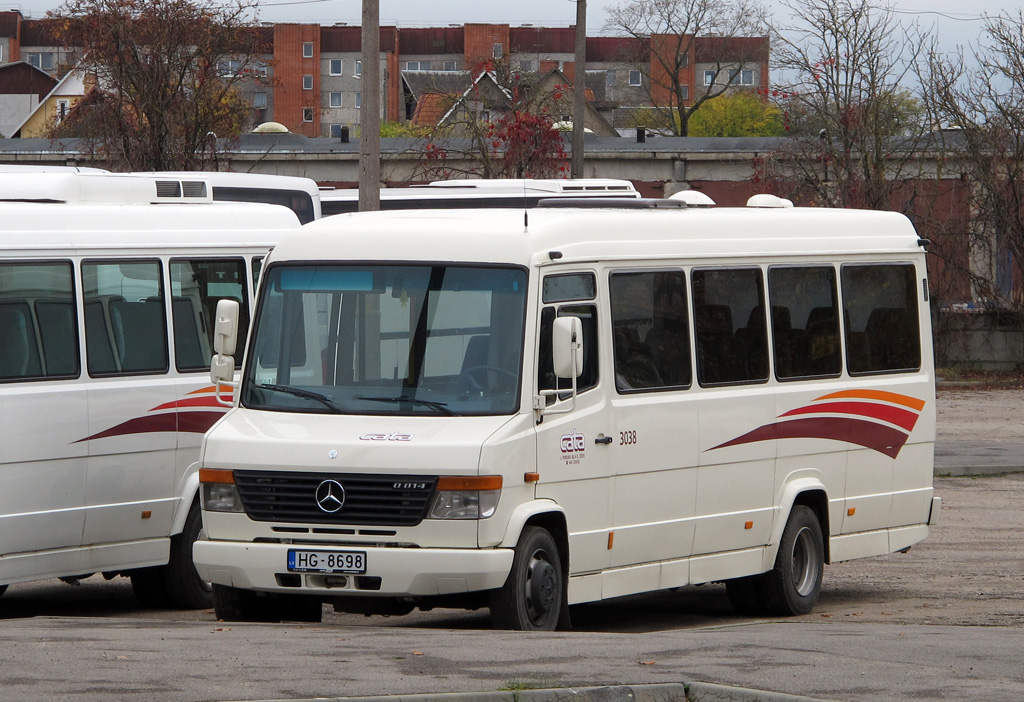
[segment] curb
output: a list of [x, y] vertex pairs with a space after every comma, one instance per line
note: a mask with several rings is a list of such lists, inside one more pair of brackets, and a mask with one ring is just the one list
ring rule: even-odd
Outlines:
[[250, 702], [830, 702], [814, 698], [700, 682], [606, 686], [598, 687], [506, 690], [487, 692], [417, 694], [352, 697], [323, 697], [312, 700], [277, 699]]

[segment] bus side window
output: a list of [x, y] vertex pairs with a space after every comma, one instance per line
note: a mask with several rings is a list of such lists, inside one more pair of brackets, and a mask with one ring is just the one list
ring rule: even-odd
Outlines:
[[77, 322], [74, 299], [72, 266], [70, 262], [52, 263], [10, 263], [0, 265], [0, 380], [11, 380], [77, 376], [80, 370]]
[[90, 375], [108, 375], [122, 373], [160, 373], [168, 371], [168, 343], [161, 269], [161, 262], [154, 260], [127, 260], [120, 261], [82, 262], [83, 289], [86, 312], [86, 347]]
[[[692, 274], [693, 296], [698, 381], [703, 385], [758, 382], [767, 381], [768, 373], [767, 326], [765, 320], [763, 279], [760, 268], [736, 269], [695, 269]], [[741, 319], [744, 326], [738, 328]]]
[[845, 264], [841, 270], [842, 292], [848, 354], [848, 369], [851, 374], [868, 374], [919, 370], [921, 363], [921, 345], [919, 327], [916, 275], [914, 266], [909, 264]]
[[[170, 273], [172, 293], [172, 309], [176, 366], [179, 371], [208, 370], [212, 356], [213, 332], [217, 304], [222, 298], [239, 302], [239, 339], [245, 338], [249, 321], [244, 258], [214, 259], [171, 260]], [[242, 354], [235, 355], [236, 367], [240, 367]]]
[[681, 271], [659, 271], [661, 272], [615, 273], [610, 276], [610, 297], [614, 342], [614, 359], [617, 390], [622, 391], [690, 386], [691, 380], [690, 350], [685, 274]]
[[772, 306], [772, 337], [776, 376], [780, 379], [839, 376], [841, 369], [840, 333], [835, 269], [830, 266], [774, 266], [769, 269], [769, 294]]

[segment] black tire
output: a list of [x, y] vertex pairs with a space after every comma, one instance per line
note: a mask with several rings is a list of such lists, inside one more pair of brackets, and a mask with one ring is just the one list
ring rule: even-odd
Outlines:
[[742, 616], [760, 616], [766, 614], [766, 609], [762, 600], [761, 591], [761, 576], [750, 576], [726, 581], [727, 594], [734, 609]]
[[556, 543], [549, 532], [541, 527], [527, 526], [523, 530], [516, 548], [511, 571], [503, 587], [490, 594], [490, 606], [493, 628], [498, 629], [553, 631], [565, 620], [566, 598], [566, 585], [561, 556]]
[[815, 513], [806, 505], [794, 505], [782, 536], [774, 568], [761, 577], [761, 598], [768, 614], [779, 616], [791, 616], [807, 614], [812, 611], [818, 599], [822, 583], [824, 563], [824, 548], [821, 526]]
[[285, 621], [292, 621], [318, 623], [322, 621], [322, 603], [318, 598], [310, 596], [259, 594], [253, 591], [214, 584], [212, 588], [212, 599], [216, 617], [222, 621], [274, 623]]
[[191, 506], [181, 533], [172, 537], [169, 563], [161, 569], [169, 606], [181, 609], [206, 609], [212, 607], [212, 596], [210, 584], [200, 578], [193, 562], [193, 545], [200, 537], [203, 528], [199, 503], [197, 499]]
[[0, 598], [4, 594], [8, 587], [8, 585], [0, 585]]

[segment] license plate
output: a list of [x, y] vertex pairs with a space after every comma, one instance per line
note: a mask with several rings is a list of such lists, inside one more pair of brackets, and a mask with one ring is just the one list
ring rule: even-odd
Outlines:
[[288, 554], [288, 570], [292, 572], [307, 572], [332, 574], [336, 573], [345, 574], [364, 574], [366, 570], [366, 553], [359, 551], [331, 551], [299, 550], [289, 549]]

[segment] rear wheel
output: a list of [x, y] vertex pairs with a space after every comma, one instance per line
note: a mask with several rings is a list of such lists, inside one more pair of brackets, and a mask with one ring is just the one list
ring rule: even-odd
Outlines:
[[527, 526], [523, 531], [516, 548], [511, 571], [503, 587], [490, 595], [490, 607], [493, 627], [497, 629], [532, 630], [551, 631], [556, 629], [566, 606], [565, 578], [557, 545], [549, 532], [541, 527]]
[[788, 616], [807, 614], [813, 609], [818, 599], [822, 582], [824, 562], [824, 550], [822, 530], [816, 514], [806, 505], [794, 505], [782, 537], [774, 568], [762, 576], [761, 598], [769, 615]]

